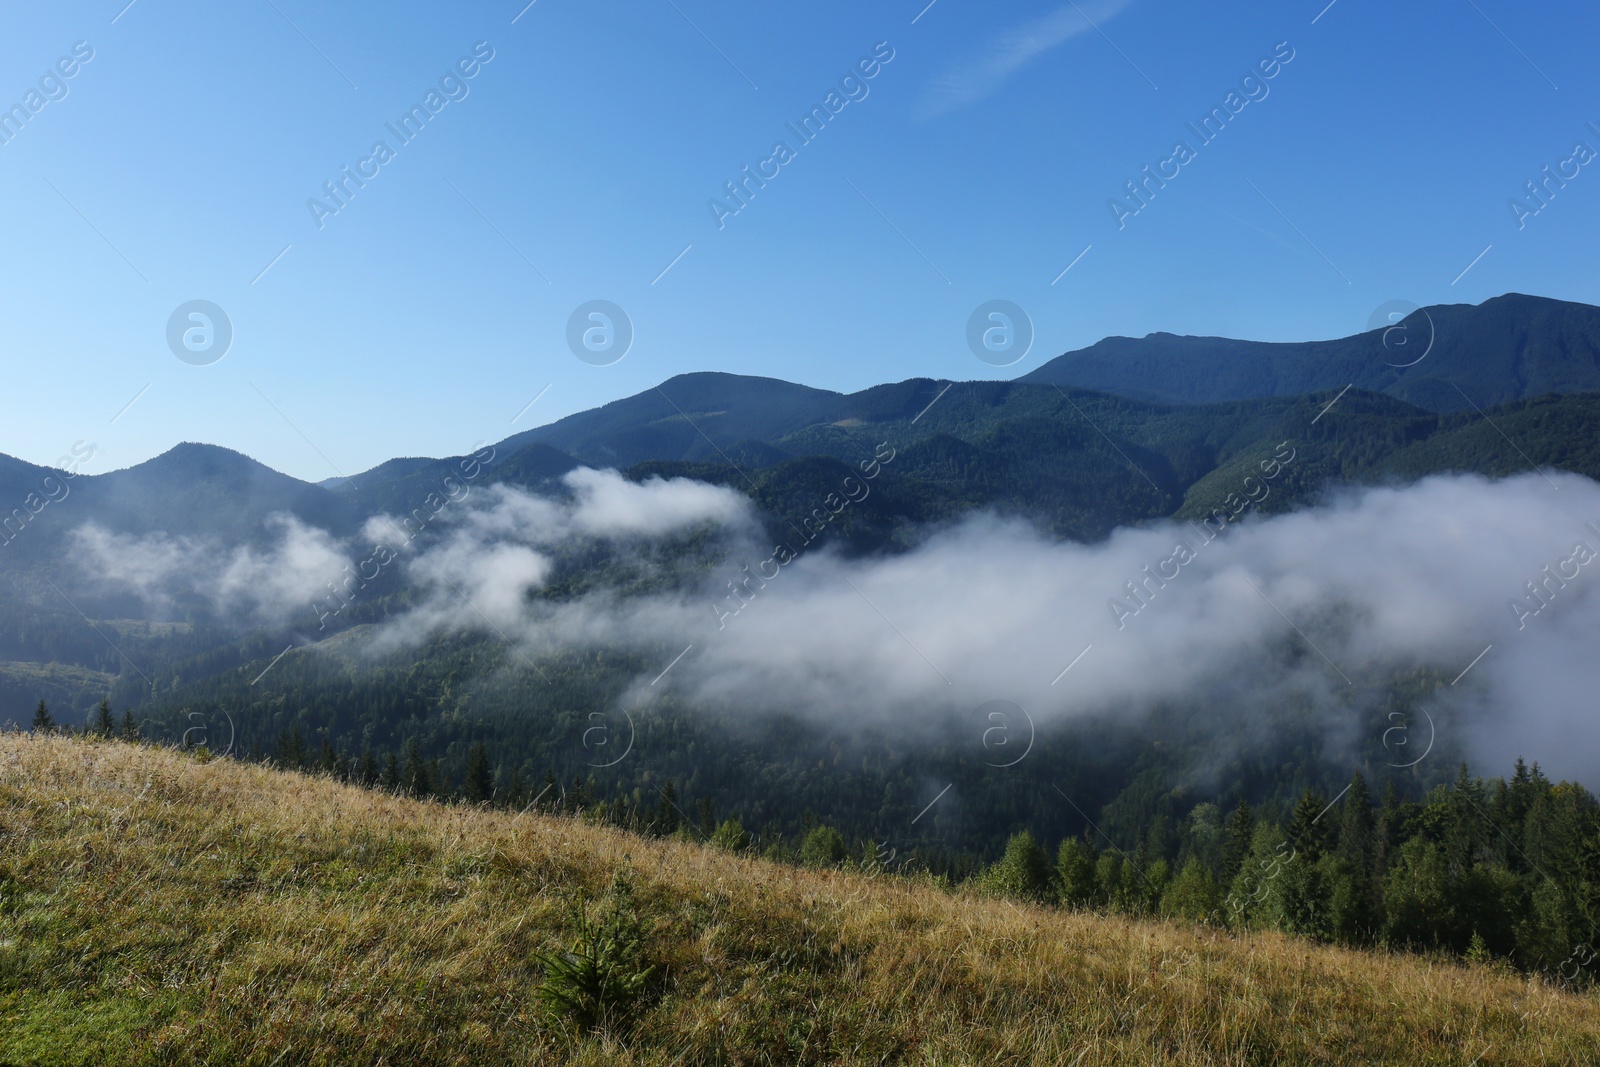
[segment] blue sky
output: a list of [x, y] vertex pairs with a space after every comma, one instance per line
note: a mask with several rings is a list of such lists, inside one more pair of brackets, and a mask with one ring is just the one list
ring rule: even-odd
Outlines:
[[[766, 5], [670, 0], [318, 5], [302, 0], [244, 0], [228, 5], [64, 1], [6, 13], [0, 49], [0, 105], [52, 96], [0, 150], [0, 187], [9, 205], [0, 291], [6, 409], [0, 452], [49, 464], [82, 439], [98, 446], [90, 473], [138, 463], [186, 439], [226, 445], [308, 480], [358, 472], [395, 455], [453, 454], [699, 369], [766, 375], [844, 391], [915, 376], [961, 379], [1015, 375], [1107, 335], [1164, 331], [1286, 341], [1357, 333], [1385, 301], [1474, 302], [1511, 290], [1595, 303], [1600, 294], [1600, 167], [1584, 167], [1520, 230], [1507, 202], [1584, 140], [1600, 150], [1600, 77], [1591, 55], [1600, 17], [1590, 5], [1545, 4], [1534, 17], [1506, 0], [1437, 0], [1402, 7], [1355, 0], [1196, 6], [1144, 0]], [[1012, 301], [1029, 313], [1038, 337], [1028, 358], [999, 372], [975, 358], [964, 339], [970, 312], [992, 298]], [[567, 346], [568, 317], [595, 298], [623, 307], [636, 333], [626, 358], [605, 367], [578, 359]], [[234, 332], [226, 358], [202, 367], [176, 358], [166, 340], [173, 310], [199, 298], [223, 308]], [[387, 130], [481, 42], [492, 51], [408, 145]], [[1196, 154], [1120, 230], [1108, 202], [1182, 139]], [[307, 203], [382, 140], [394, 156], [321, 228]], [[1186, 127], [1226, 99], [1284, 41], [1293, 52], [1208, 145]], [[721, 227], [709, 201], [782, 141], [794, 155]], [[834, 90], [851, 98], [808, 145], [787, 128]], [[46, 78], [81, 40], [94, 52], [67, 80]], [[875, 51], [894, 54], [868, 81], [840, 83]]]

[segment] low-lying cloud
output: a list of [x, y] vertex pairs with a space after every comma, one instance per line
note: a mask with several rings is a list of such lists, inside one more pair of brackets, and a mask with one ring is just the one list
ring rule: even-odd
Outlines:
[[[750, 503], [736, 492], [685, 478], [628, 481], [615, 471], [580, 468], [565, 475], [566, 497], [543, 497], [499, 484], [442, 504], [423, 539], [410, 532], [416, 524], [388, 515], [373, 516], [363, 526], [363, 541], [343, 541], [288, 514], [272, 517], [270, 547], [230, 546], [163, 534], [121, 535], [90, 523], [73, 531], [75, 554], [88, 580], [139, 596], [154, 612], [169, 612], [182, 604], [203, 603], [217, 614], [259, 626], [304, 626], [315, 631], [330, 611], [323, 605], [354, 597], [392, 565], [426, 591], [450, 590], [470, 616], [510, 623], [523, 617], [525, 597], [545, 584], [554, 565], [551, 550], [578, 540], [649, 541], [702, 527], [749, 530]], [[411, 629], [457, 625], [456, 610], [441, 612], [433, 599], [414, 614], [431, 620]]]
[[[1412, 486], [1351, 492], [1317, 508], [1237, 525], [1211, 540], [1201, 527], [1176, 522], [1120, 531], [1096, 545], [1055, 542], [1021, 522], [976, 516], [897, 556], [858, 561], [817, 549], [771, 571], [741, 570], [737, 552], [701, 593], [619, 598], [609, 592], [537, 607], [497, 601], [494, 626], [532, 656], [562, 646], [614, 647], [648, 651], [663, 669], [686, 647], [690, 651], [661, 679], [643, 674], [628, 699], [644, 703], [671, 689], [684, 702], [914, 724], [1002, 699], [1019, 703], [1039, 725], [1117, 711], [1136, 717], [1159, 703], [1238, 707], [1241, 721], [1264, 694], [1307, 694], [1329, 708], [1376, 707], [1394, 676], [1426, 667], [1447, 683], [1491, 643], [1494, 647], [1454, 689], [1446, 685], [1430, 703], [1430, 715], [1466, 749], [1501, 766], [1520, 752], [1570, 774], [1600, 770], [1600, 728], [1584, 698], [1600, 681], [1600, 669], [1579, 652], [1600, 626], [1600, 528], [1600, 485], [1573, 475], [1528, 476], [1493, 482], [1476, 476], [1431, 478]], [[480, 590], [525, 580], [522, 560], [481, 545], [451, 557], [458, 583]], [[754, 541], [740, 548], [751, 565], [773, 553]], [[1539, 582], [1546, 606], [1535, 615], [1528, 582]], [[1572, 558], [1581, 541], [1597, 559], [1586, 566]], [[452, 607], [454, 622], [473, 628], [471, 613]], [[727, 612], [733, 594], [745, 603], [736, 616]]]
[[[1495, 481], [1475, 476], [1436, 476], [1407, 487], [1354, 490], [1296, 514], [1244, 521], [1214, 537], [1194, 524], [1167, 522], [1117, 532], [1096, 545], [1055, 542], [1025, 523], [978, 514], [895, 556], [853, 559], [826, 547], [773, 552], [747, 499], [732, 490], [679, 479], [632, 484], [611, 471], [569, 474], [570, 499], [553, 499], [495, 486], [442, 513], [436, 534], [398, 557], [417, 606], [372, 631], [376, 651], [405, 647], [442, 632], [484, 632], [517, 646], [506, 669], [523, 670], [557, 650], [625, 649], [649, 660], [623, 700], [633, 708], [672, 694], [679, 703], [914, 726], [1006, 699], [1020, 705], [1040, 727], [1110, 713], [1133, 722], [1157, 705], [1202, 707], [1241, 719], [1285, 693], [1316, 701], [1333, 717], [1377, 709], [1394, 677], [1430, 670], [1440, 688], [1426, 703], [1439, 731], [1491, 768], [1521, 754], [1580, 780], [1600, 778], [1600, 729], [1589, 697], [1600, 685], [1600, 667], [1589, 649], [1600, 623], [1600, 485], [1575, 475], [1527, 476]], [[178, 588], [211, 587], [215, 602], [269, 614], [294, 610], [356, 553], [323, 533], [284, 518], [275, 549], [224, 552], [169, 538], [121, 539], [90, 527], [79, 534], [87, 559], [154, 602]], [[660, 540], [696, 531], [713, 531], [710, 572], [647, 595], [605, 587], [566, 599], [543, 596], [564, 547], [603, 538], [647, 571], [659, 563]], [[392, 536], [393, 522], [370, 522], [370, 537]]]
[[152, 534], [137, 536], [117, 534], [91, 523], [74, 530], [74, 556], [90, 580], [138, 595], [154, 613], [164, 614], [199, 600], [218, 615], [245, 619], [259, 625], [278, 625], [308, 601], [317, 588], [338, 574], [347, 559], [342, 545], [326, 531], [308, 526], [293, 516], [277, 515], [269, 521], [276, 542], [264, 549], [241, 545], [228, 548], [186, 537]]

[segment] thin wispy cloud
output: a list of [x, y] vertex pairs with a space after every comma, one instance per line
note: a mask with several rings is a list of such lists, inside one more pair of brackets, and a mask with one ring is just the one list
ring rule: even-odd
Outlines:
[[931, 84], [916, 108], [916, 118], [927, 118], [972, 104], [996, 92], [1006, 81], [1042, 55], [1076, 37], [1093, 32], [1132, 4], [1132, 0], [1083, 0], [1076, 3], [1069, 3], [1051, 13], [1006, 30], [992, 39], [977, 53], [959, 62]]

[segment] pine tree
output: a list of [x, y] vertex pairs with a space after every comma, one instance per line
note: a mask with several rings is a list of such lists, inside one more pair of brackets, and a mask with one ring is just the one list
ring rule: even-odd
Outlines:
[[1337, 853], [1363, 877], [1370, 877], [1373, 854], [1374, 821], [1369, 792], [1363, 776], [1357, 771], [1346, 794], [1338, 831]]
[[52, 734], [56, 732], [56, 725], [45, 701], [41, 698], [34, 713], [32, 728], [35, 733], [46, 734]]
[[1517, 757], [1514, 774], [1507, 791], [1505, 818], [1508, 831], [1514, 841], [1520, 840], [1523, 834], [1526, 817], [1538, 792], [1534, 785], [1533, 778], [1523, 758]]
[[115, 723], [110, 704], [108, 699], [103, 699], [96, 708], [91, 725], [94, 734], [104, 739], [110, 739], [115, 731]]
[[1142, 842], [1132, 856], [1122, 867], [1120, 881], [1114, 893], [1114, 906], [1125, 915], [1146, 915], [1147, 891], [1145, 871], [1149, 861], [1146, 847]]
[[279, 764], [288, 769], [299, 770], [304, 766], [307, 756], [306, 747], [298, 725], [294, 724], [289, 731], [280, 733], [277, 750]]
[[1326, 840], [1326, 827], [1319, 820], [1327, 805], [1325, 798], [1308, 788], [1302, 794], [1293, 811], [1288, 832], [1290, 841], [1298, 856], [1308, 863], [1315, 863], [1323, 853]]
[[384, 790], [393, 791], [398, 789], [402, 781], [402, 773], [396, 754], [392, 750], [386, 754], [384, 768], [379, 780], [380, 785]]
[[1322, 862], [1321, 879], [1327, 893], [1326, 932], [1340, 942], [1364, 945], [1375, 938], [1382, 924], [1380, 899], [1381, 877], [1375, 865], [1377, 853], [1377, 830], [1366, 782], [1357, 771], [1345, 796], [1334, 853]]
[[463, 795], [470, 803], [481, 804], [491, 801], [494, 793], [492, 771], [486, 747], [481, 741], [474, 744], [470, 749], [463, 787]]
[[1179, 857], [1185, 863], [1190, 856], [1198, 858], [1212, 875], [1220, 868], [1225, 834], [1225, 827], [1221, 811], [1216, 804], [1205, 802], [1196, 806], [1184, 822], [1184, 848]]
[[1366, 944], [1375, 938], [1381, 925], [1377, 891], [1371, 876], [1360, 868], [1341, 851], [1324, 857], [1317, 867], [1321, 884], [1325, 887], [1327, 900], [1325, 920], [1322, 925], [1327, 934], [1340, 942], [1350, 944]]
[[[1502, 865], [1477, 864], [1452, 890], [1452, 920], [1451, 927], [1453, 947], [1462, 952], [1469, 952], [1475, 939], [1489, 956], [1510, 957], [1516, 952], [1516, 925], [1525, 912], [1526, 890], [1516, 875]], [[1584, 923], [1580, 929], [1593, 929]]]
[[1382, 925], [1382, 878], [1376, 863], [1378, 830], [1373, 815], [1373, 801], [1366, 787], [1366, 778], [1357, 770], [1344, 797], [1344, 810], [1339, 817], [1339, 832], [1333, 854], [1322, 863], [1322, 882], [1328, 898], [1328, 911], [1323, 927], [1328, 935], [1345, 944], [1367, 944], [1377, 936]]
[[1497, 779], [1493, 788], [1493, 795], [1489, 802], [1489, 829], [1484, 844], [1487, 852], [1502, 866], [1511, 866], [1511, 853], [1510, 842], [1517, 840], [1521, 835], [1522, 829], [1521, 820], [1512, 818], [1513, 798], [1511, 788], [1504, 779]]
[[375, 783], [379, 774], [376, 759], [371, 749], [367, 747], [363, 747], [356, 770], [356, 776], [360, 785], [371, 788]]
[[1175, 847], [1175, 836], [1169, 817], [1163, 813], [1157, 813], [1144, 837], [1144, 848], [1151, 861], [1161, 860], [1171, 855]]
[[1373, 860], [1374, 876], [1381, 880], [1385, 877], [1402, 840], [1405, 819], [1395, 784], [1392, 780], [1385, 785], [1384, 800], [1376, 821]]
[[519, 768], [513, 766], [507, 775], [504, 789], [497, 799], [502, 806], [513, 808], [521, 808], [526, 800], [527, 788]]
[[133, 717], [131, 709], [125, 709], [121, 722], [120, 731], [121, 739], [127, 742], [138, 742], [141, 737], [141, 732]]
[[1256, 823], [1251, 838], [1251, 850], [1229, 887], [1223, 903], [1229, 925], [1237, 927], [1258, 926], [1263, 918], [1270, 918], [1269, 897], [1274, 882], [1282, 877], [1293, 851], [1281, 827], [1272, 822], [1263, 820]]
[[1171, 869], [1166, 859], [1158, 858], [1148, 864], [1142, 873], [1142, 896], [1140, 900], [1141, 914], [1155, 914], [1159, 909], [1160, 903], [1171, 882]]
[[1584, 931], [1576, 923], [1576, 915], [1561, 888], [1551, 878], [1540, 878], [1529, 898], [1527, 914], [1518, 931], [1518, 954], [1526, 966], [1557, 975], [1571, 956], [1574, 946], [1583, 943]]
[[680, 816], [677, 803], [677, 797], [673, 782], [669, 778], [661, 791], [661, 798], [654, 821], [654, 831], [663, 835], [672, 835], [680, 826]]
[[1326, 883], [1324, 865], [1297, 850], [1284, 859], [1278, 874], [1269, 883], [1264, 912], [1267, 919], [1280, 930], [1302, 936], [1319, 937], [1328, 935], [1330, 920], [1329, 890]]
[[1235, 812], [1230, 816], [1225, 833], [1225, 840], [1220, 867], [1217, 874], [1218, 885], [1226, 887], [1231, 886], [1251, 854], [1255, 823], [1254, 815], [1249, 804], [1241, 799]]
[[408, 741], [405, 767], [402, 776], [402, 785], [407, 792], [416, 797], [426, 797], [432, 795], [433, 787], [428, 763], [422, 759], [417, 740]]
[[1467, 765], [1463, 762], [1459, 767], [1457, 778], [1450, 793], [1449, 822], [1445, 831], [1444, 853], [1451, 878], [1458, 881], [1464, 877], [1475, 862], [1482, 818], [1477, 785], [1469, 776]]

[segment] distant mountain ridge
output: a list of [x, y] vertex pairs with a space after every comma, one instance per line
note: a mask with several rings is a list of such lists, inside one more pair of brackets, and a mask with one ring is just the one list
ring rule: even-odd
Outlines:
[[1142, 338], [1111, 337], [1051, 360], [1017, 381], [1090, 389], [1155, 403], [1196, 404], [1343, 389], [1347, 385], [1390, 395], [1435, 412], [1451, 413], [1549, 394], [1600, 391], [1600, 307], [1512, 293], [1475, 305], [1436, 305], [1411, 314], [1401, 322], [1332, 341], [1273, 343], [1155, 333]]
[[[1383, 393], [1433, 413], [1453, 414], [1550, 394], [1600, 392], [1600, 307], [1509, 293], [1477, 305], [1438, 305], [1422, 309], [1395, 324], [1336, 340], [1277, 343], [1155, 333], [1143, 338], [1109, 337], [1082, 351], [1062, 354], [1012, 384], [1066, 386], [1158, 405], [1197, 405], [1355, 389]], [[703, 372], [676, 376], [653, 389], [519, 434], [502, 444], [513, 449], [526, 442], [540, 441], [589, 464], [620, 467], [660, 459], [742, 462], [738, 450], [758, 468], [776, 460], [769, 447], [808, 428], [851, 421], [884, 422], [913, 415], [931, 400], [929, 379], [914, 379], [843, 394], [770, 378]]]
[[[905, 456], [896, 467], [909, 487], [897, 503], [886, 493], [865, 544], [880, 543], [894, 524], [941, 520], [980, 506], [1028, 512], [1066, 536], [1097, 538], [1119, 523], [1146, 521], [1195, 505], [1195, 488], [1275, 433], [1290, 433], [1313, 396], [1316, 409], [1351, 388], [1321, 429], [1361, 420], [1359, 455], [1324, 473], [1334, 480], [1368, 476], [1388, 465], [1408, 479], [1439, 469], [1502, 473], [1528, 464], [1497, 439], [1476, 440], [1477, 409], [1503, 408], [1505, 422], [1530, 426], [1519, 447], [1535, 460], [1600, 477], [1600, 456], [1591, 456], [1593, 397], [1575, 397], [1551, 407], [1542, 394], [1600, 392], [1600, 308], [1513, 294], [1475, 305], [1436, 306], [1405, 320], [1406, 343], [1433, 341], [1431, 349], [1385, 348], [1381, 330], [1339, 340], [1280, 344], [1154, 334], [1143, 339], [1113, 338], [1057, 358], [1015, 381], [950, 383], [918, 378], [843, 394], [771, 378], [706, 372], [679, 375], [643, 392], [498, 441], [479, 485], [503, 482], [543, 493], [563, 493], [562, 476], [579, 465], [709, 478], [778, 503], [795, 500], [890, 437]], [[408, 514], [456, 474], [459, 458], [395, 458], [360, 474], [313, 484], [284, 475], [230, 449], [187, 442], [132, 468], [49, 483], [61, 499], [36, 507], [53, 470], [0, 455], [1, 575], [67, 552], [67, 533], [89, 521], [128, 535], [163, 533], [235, 545], [265, 536], [271, 514], [287, 513], [338, 536], [352, 536], [372, 514]], [[1390, 365], [1422, 354], [1410, 368]]]

